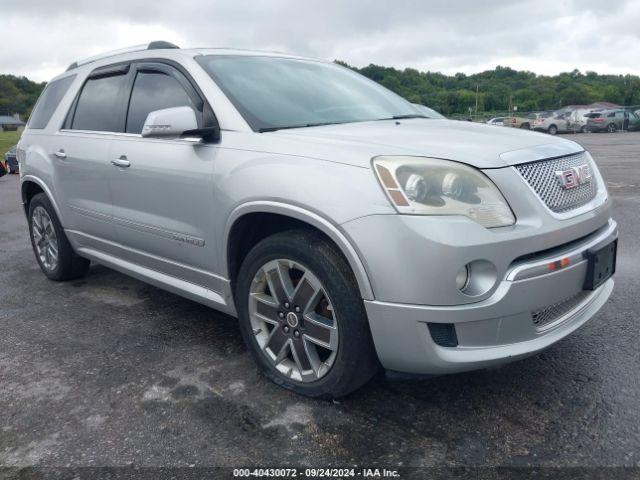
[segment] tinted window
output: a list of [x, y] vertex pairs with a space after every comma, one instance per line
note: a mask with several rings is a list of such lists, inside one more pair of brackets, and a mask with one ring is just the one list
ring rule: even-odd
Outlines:
[[72, 75], [52, 82], [47, 85], [41, 95], [29, 120], [28, 127], [34, 129], [44, 129], [47, 125], [62, 98], [68, 90], [76, 75]]
[[79, 130], [118, 132], [123, 131], [121, 118], [123, 103], [122, 93], [126, 83], [127, 75], [112, 76], [90, 79], [86, 83], [78, 100], [76, 109], [71, 128]]
[[161, 73], [152, 72], [154, 73], [138, 72], [132, 92], [127, 120], [126, 133], [141, 133], [145, 121], [148, 115], [152, 111], [175, 107], [188, 106], [195, 108], [190, 98], [184, 89], [174, 77]]
[[198, 61], [227, 95], [254, 130], [259, 130], [327, 123], [341, 123], [387, 119], [397, 116], [410, 115], [419, 115], [412, 105], [397, 95], [376, 83], [348, 69], [335, 64], [286, 58], [253, 56], [213, 56], [197, 56]]

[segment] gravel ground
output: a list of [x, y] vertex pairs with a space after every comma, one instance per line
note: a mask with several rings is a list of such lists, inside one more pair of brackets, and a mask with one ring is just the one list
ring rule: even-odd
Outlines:
[[640, 133], [580, 134], [572, 137], [592, 152], [606, 179], [621, 230], [616, 286], [612, 299], [592, 321], [542, 354], [501, 368], [418, 381], [391, 381], [382, 376], [341, 402], [313, 401], [291, 394], [261, 378], [242, 344], [236, 320], [100, 266], [93, 266], [85, 279], [69, 283], [50, 282], [41, 274], [31, 251], [25, 219], [17, 200], [17, 176], [0, 178], [0, 467], [69, 467], [135, 466], [150, 467], [267, 466], [330, 467], [536, 466], [543, 467], [592, 466], [640, 466], [639, 296], [640, 236]]

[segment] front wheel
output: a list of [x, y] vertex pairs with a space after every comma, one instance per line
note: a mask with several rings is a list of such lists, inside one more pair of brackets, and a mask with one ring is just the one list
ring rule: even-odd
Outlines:
[[556, 135], [558, 130], [557, 131], [557, 127], [555, 125], [551, 125], [548, 129], [548, 133], [551, 135]]
[[270, 380], [283, 387], [307, 396], [333, 398], [344, 396], [366, 383], [377, 371], [379, 366], [368, 325], [365, 309], [352, 273], [345, 260], [330, 242], [314, 232], [302, 230], [293, 230], [276, 234], [261, 241], [248, 254], [240, 269], [237, 282], [236, 301], [243, 338], [259, 367]]
[[612, 133], [616, 132], [617, 129], [615, 124], [614, 123], [610, 123], [607, 127], [607, 131], [610, 133]]
[[580, 132], [583, 133], [588, 133], [588, 130], [586, 125], [585, 125], [581, 127]]

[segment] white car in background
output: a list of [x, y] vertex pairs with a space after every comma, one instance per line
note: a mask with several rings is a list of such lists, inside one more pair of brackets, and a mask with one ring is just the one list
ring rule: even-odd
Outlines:
[[565, 112], [563, 113], [554, 113], [548, 116], [538, 118], [534, 121], [533, 130], [548, 133], [552, 135], [559, 133], [566, 133], [571, 131], [569, 122], [570, 112]]
[[579, 109], [571, 112], [568, 118], [569, 125], [569, 129], [574, 132], [578, 133], [587, 133], [587, 122], [588, 118], [587, 115], [593, 110], [587, 109]]
[[504, 121], [505, 117], [496, 117], [492, 118], [486, 122], [487, 124], [497, 126], [504, 126]]

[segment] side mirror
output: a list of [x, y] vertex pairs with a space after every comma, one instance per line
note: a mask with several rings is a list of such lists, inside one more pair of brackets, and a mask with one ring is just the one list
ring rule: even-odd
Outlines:
[[142, 137], [151, 138], [155, 138], [180, 137], [187, 131], [198, 129], [196, 117], [194, 110], [190, 107], [186, 106], [171, 108], [153, 111], [149, 113], [146, 119], [141, 133]]
[[197, 120], [193, 109], [188, 106], [183, 106], [149, 112], [141, 133], [142, 137], [151, 138], [171, 138], [200, 139], [206, 142], [216, 142], [220, 140], [220, 129], [218, 125], [210, 127], [198, 128]]

